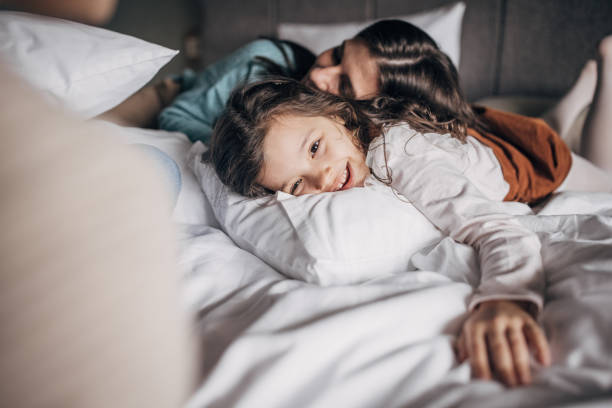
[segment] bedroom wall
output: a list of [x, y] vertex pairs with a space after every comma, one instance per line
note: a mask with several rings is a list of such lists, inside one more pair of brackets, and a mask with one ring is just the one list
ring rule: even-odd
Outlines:
[[127, 34], [174, 49], [182, 50], [177, 56], [159, 72], [156, 78], [164, 77], [182, 71], [187, 64], [187, 60], [183, 51], [183, 40], [186, 33], [199, 26], [201, 12], [197, 0], [120, 0], [115, 15], [104, 27], [112, 30]]
[[612, 34], [612, 0], [507, 0], [505, 6], [505, 34], [502, 40], [503, 52], [499, 68], [499, 93], [531, 93], [557, 96], [560, 90], [567, 89], [578, 75], [587, 59], [595, 57], [595, 51], [598, 40], [608, 34]]

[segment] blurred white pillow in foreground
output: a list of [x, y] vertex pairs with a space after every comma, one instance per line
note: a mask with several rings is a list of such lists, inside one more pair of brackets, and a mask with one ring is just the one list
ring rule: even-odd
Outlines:
[[0, 59], [33, 86], [42, 91], [67, 108], [87, 118], [95, 116], [115, 106], [144, 85], [167, 63], [179, 52], [126, 35], [99, 28], [61, 19], [19, 12], [0, 12]]

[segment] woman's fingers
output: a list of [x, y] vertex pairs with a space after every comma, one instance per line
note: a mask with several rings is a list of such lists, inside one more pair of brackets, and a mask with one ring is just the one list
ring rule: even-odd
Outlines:
[[180, 84], [174, 80], [170, 78], [166, 78], [161, 81], [155, 84], [154, 88], [162, 108], [168, 106], [174, 99], [180, 91]]
[[487, 338], [490, 349], [490, 354], [492, 358], [492, 362], [498, 377], [508, 386], [517, 386], [517, 381], [512, 353], [506, 335], [506, 327], [502, 326], [496, 328], [488, 333]]
[[482, 379], [491, 379], [491, 373], [488, 356], [485, 338], [485, 325], [474, 325], [465, 331], [466, 351], [470, 360], [471, 369], [474, 377]]
[[521, 325], [510, 327], [507, 335], [514, 362], [514, 368], [519, 384], [527, 384], [531, 383], [531, 373], [529, 363], [530, 361], [528, 348]]
[[534, 322], [530, 322], [526, 324], [523, 329], [528, 342], [530, 346], [534, 349], [536, 353], [536, 357], [541, 364], [545, 366], [549, 366], [551, 362], [550, 351], [549, 346], [545, 335], [542, 329]]

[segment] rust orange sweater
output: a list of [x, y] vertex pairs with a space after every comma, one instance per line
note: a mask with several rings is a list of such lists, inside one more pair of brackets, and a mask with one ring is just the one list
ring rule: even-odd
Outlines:
[[500, 111], [488, 108], [475, 107], [475, 111], [478, 115], [489, 127], [489, 131], [480, 133], [473, 129], [468, 129], [468, 134], [474, 137], [487, 146], [491, 148], [500, 163], [504, 178], [510, 187], [509, 191], [504, 200], [528, 203], [535, 203], [541, 200], [557, 189], [567, 175], [571, 167], [572, 159], [570, 150], [557, 133], [548, 126], [543, 120]]

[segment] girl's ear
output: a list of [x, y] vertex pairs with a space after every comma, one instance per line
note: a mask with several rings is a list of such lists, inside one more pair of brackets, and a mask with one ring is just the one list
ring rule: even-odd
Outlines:
[[345, 133], [349, 135], [354, 139], [356, 135], [356, 129], [350, 129], [346, 126], [346, 122], [339, 116], [335, 115], [330, 118], [342, 129], [344, 134]]
[[340, 116], [334, 115], [331, 118], [332, 120], [340, 125], [345, 126], [345, 122]]

